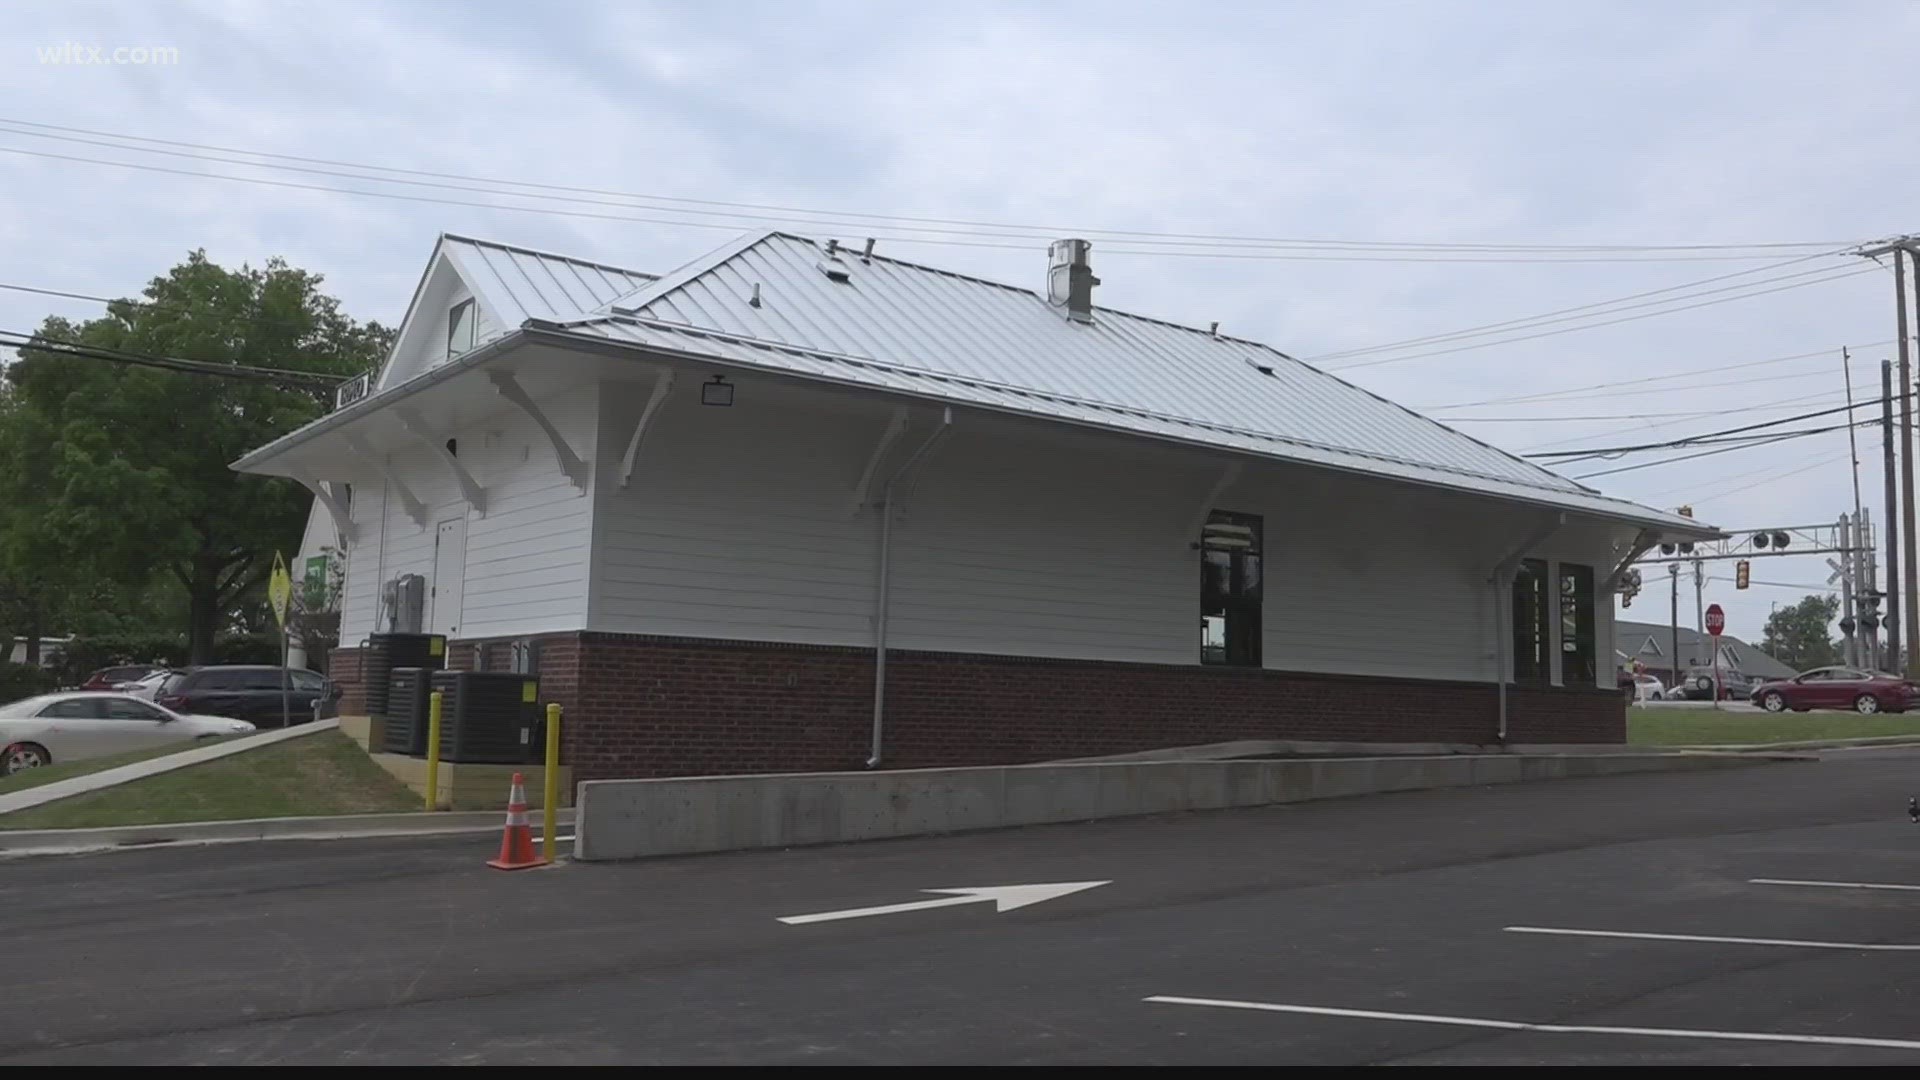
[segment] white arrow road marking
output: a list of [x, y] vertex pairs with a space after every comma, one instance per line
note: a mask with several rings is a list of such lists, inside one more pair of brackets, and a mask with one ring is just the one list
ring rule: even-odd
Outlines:
[[1142, 999], [1147, 1002], [1350, 1018], [1407, 1022], [1513, 1031], [1572, 1034], [1600, 1034], [1736, 1041], [1855, 1046], [1920, 1050], [1920, 1041], [1833, 1035], [1819, 1035], [1539, 1023], [1431, 1014], [1390, 1012], [1217, 999], [1165, 996], [1153, 996]]
[[1516, 926], [1504, 927], [1507, 932], [1527, 934], [1702, 943], [1774, 946], [1859, 951], [1920, 952], [1920, 944], [1843, 942], [1635, 932]]
[[1751, 878], [1748, 883], [1784, 886], [1818, 887], [1863, 890], [1920, 891], [1920, 885], [1906, 884], [1843, 882], [1785, 879]]
[[922, 892], [955, 894], [936, 899], [777, 918], [781, 923], [799, 925], [987, 902], [994, 902], [997, 912], [1006, 912], [1107, 884], [1109, 881], [1076, 882], [964, 888], [928, 889]]

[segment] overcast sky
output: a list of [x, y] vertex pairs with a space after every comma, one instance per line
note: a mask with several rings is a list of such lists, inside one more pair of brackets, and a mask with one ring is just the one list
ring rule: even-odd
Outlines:
[[[88, 145], [119, 139], [19, 127], [19, 122], [503, 180], [786, 207], [1046, 226], [1047, 234], [1107, 230], [1417, 244], [1627, 245], [1820, 243], [1829, 247], [1609, 252], [1643, 262], [1458, 261], [1462, 250], [1370, 249], [1369, 261], [1287, 258], [1168, 254], [1113, 238], [1095, 243], [1100, 303], [1255, 337], [1304, 358], [1501, 322], [1744, 271], [1686, 299], [1526, 329], [1529, 340], [1470, 339], [1323, 361], [1359, 383], [1420, 408], [1578, 389], [1555, 398], [1438, 411], [1466, 431], [1515, 451], [1657, 441], [1841, 404], [1841, 346], [1874, 390], [1893, 335], [1890, 275], [1858, 259], [1808, 256], [1919, 227], [1916, 67], [1920, 6], [1910, 3], [1045, 3], [480, 3], [10, 3], [0, 31], [0, 283], [125, 296], [197, 246], [229, 264], [280, 256], [322, 274], [355, 316], [397, 322], [438, 232], [463, 232], [653, 270], [667, 269], [757, 222], [524, 198], [529, 213], [186, 176], [45, 155], [433, 198], [501, 202], [499, 198]], [[1851, 506], [1843, 432], [1588, 480], [1604, 490], [1735, 527], [1829, 522]], [[905, 256], [1031, 286], [1042, 283], [1044, 245], [963, 231], [909, 244], [903, 226], [803, 228], [853, 240], [872, 232]], [[1807, 590], [1710, 583], [1735, 632], [1756, 637], [1770, 606]], [[98, 306], [0, 289], [0, 329], [29, 330], [50, 312], [85, 318]], [[1827, 576], [1818, 556], [1757, 562], [1755, 581], [1819, 585]], [[1878, 514], [1878, 430], [1862, 432], [1863, 489]], [[1811, 352], [1799, 359], [1641, 385], [1629, 381]], [[551, 211], [703, 221], [714, 228], [562, 216]], [[1664, 587], [1636, 602], [1630, 616], [1665, 621]], [[1569, 465], [1572, 476], [1655, 458]]]

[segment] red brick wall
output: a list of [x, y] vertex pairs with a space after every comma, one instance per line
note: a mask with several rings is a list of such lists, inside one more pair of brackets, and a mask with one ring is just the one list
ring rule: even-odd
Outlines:
[[346, 716], [366, 716], [366, 702], [360, 668], [360, 648], [335, 648], [328, 653], [324, 674], [342, 689], [342, 695], [338, 705], [338, 714]]
[[[896, 653], [889, 659], [885, 765], [898, 768], [1024, 762], [1242, 739], [1488, 743], [1496, 738], [1498, 697], [1490, 685], [1299, 674], [1285, 672], [928, 653]], [[663, 639], [628, 635], [584, 634], [541, 639], [542, 696], [566, 706], [565, 755], [580, 779], [742, 772], [854, 769], [866, 760], [871, 719], [872, 654], [858, 649]], [[1510, 689], [1510, 741], [1529, 743], [1619, 743], [1625, 738], [1624, 698], [1614, 691]]]

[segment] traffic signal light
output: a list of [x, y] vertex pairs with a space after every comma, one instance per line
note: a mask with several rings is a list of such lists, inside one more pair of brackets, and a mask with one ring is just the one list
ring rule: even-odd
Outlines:
[[1744, 590], [1749, 588], [1750, 578], [1750, 561], [1742, 559], [1736, 563], [1736, 589]]

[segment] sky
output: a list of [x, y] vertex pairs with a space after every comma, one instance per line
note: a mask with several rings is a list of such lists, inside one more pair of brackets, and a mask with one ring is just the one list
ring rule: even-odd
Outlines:
[[[1920, 227], [1914, 65], [1920, 5], [1898, 2], [1689, 4], [1481, 2], [1197, 3], [544, 3], [11, 3], [0, 42], [0, 285], [124, 297], [197, 247], [229, 265], [278, 257], [320, 273], [353, 316], [397, 323], [439, 232], [461, 232], [659, 272], [770, 222], [855, 242], [868, 234], [902, 257], [1038, 288], [1047, 236], [1093, 234], [1099, 303], [1259, 339], [1517, 453], [1663, 441], [1845, 405], [1841, 348], [1872, 393], [1895, 341], [1892, 273], [1844, 250]], [[1586, 479], [1601, 490], [1740, 530], [1831, 522], [1853, 507], [1846, 431]], [[1822, 557], [1756, 560], [1751, 590], [1734, 590], [1731, 565], [1709, 565], [1706, 597], [1726, 607], [1730, 632], [1757, 640], [1768, 611], [1827, 581]], [[0, 287], [0, 330], [29, 331], [49, 314], [91, 317], [99, 305]], [[1879, 429], [1859, 431], [1864, 499], [1880, 517]], [[508, 181], [589, 189], [513, 198], [428, 185], [492, 186]], [[1383, 351], [1379, 347], [1578, 308], [1556, 320]], [[1574, 476], [1680, 456], [1672, 451], [1566, 464]], [[364, 165], [478, 178], [381, 182]], [[1666, 619], [1652, 571], [1630, 618]], [[177, 144], [325, 159], [345, 166], [258, 159]]]

